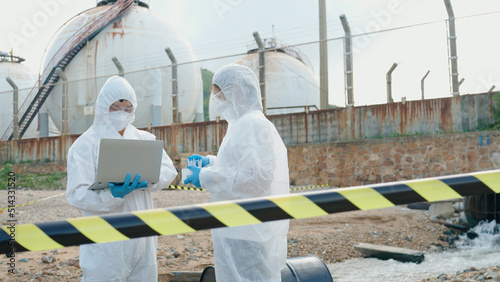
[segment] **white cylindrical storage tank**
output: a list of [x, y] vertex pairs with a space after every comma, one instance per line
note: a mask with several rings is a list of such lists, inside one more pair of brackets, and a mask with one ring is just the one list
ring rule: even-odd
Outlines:
[[[2, 109], [0, 112], [0, 137], [3, 136], [7, 129], [13, 121], [13, 115], [14, 111], [13, 104], [14, 98], [12, 86], [6, 81], [7, 76], [15, 83], [18, 88], [18, 108], [19, 110], [29, 94], [31, 89], [35, 84], [37, 80], [36, 74], [28, 67], [21, 63], [24, 59], [17, 57], [11, 57], [6, 53], [0, 52], [0, 105], [2, 105]], [[35, 118], [22, 137], [24, 139], [37, 137], [38, 118]], [[21, 114], [19, 113], [18, 119], [21, 120]]]
[[[305, 112], [305, 107], [280, 109], [269, 109], [277, 107], [290, 107], [312, 105], [316, 105], [319, 109], [320, 97], [319, 83], [311, 68], [300, 60], [286, 53], [278, 51], [267, 51], [265, 54], [265, 85], [266, 89], [267, 115], [301, 112]], [[248, 54], [234, 62], [248, 67], [253, 70], [259, 79], [259, 52]], [[209, 114], [212, 121], [219, 115], [216, 109], [215, 104], [210, 98]]]
[[[99, 92], [107, 78], [118, 74], [118, 70], [111, 58], [116, 57], [124, 70], [124, 76], [134, 88], [137, 95], [138, 105], [134, 126], [143, 127], [172, 124], [172, 72], [171, 63], [165, 51], [166, 47], [171, 49], [178, 63], [195, 61], [196, 59], [189, 43], [182, 34], [164, 19], [150, 11], [147, 6], [134, 4], [133, 8], [123, 17], [107, 27], [96, 36], [73, 58], [64, 71], [68, 82], [68, 133], [82, 133], [92, 124], [94, 116], [93, 108]], [[192, 122], [195, 118], [197, 106], [202, 87], [200, 66], [196, 63], [177, 66], [178, 106], [182, 122]], [[111, 5], [101, 5], [78, 14], [63, 26], [53, 40], [45, 58], [44, 68], [63, 44], [74, 34], [108, 10]], [[56, 85], [45, 103], [56, 125], [61, 129], [62, 85]]]

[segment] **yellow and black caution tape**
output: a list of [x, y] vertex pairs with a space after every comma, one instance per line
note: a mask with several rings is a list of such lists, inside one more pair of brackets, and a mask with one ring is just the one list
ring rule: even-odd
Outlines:
[[207, 190], [200, 188], [187, 187], [183, 186], [173, 185], [169, 185], [169, 187], [165, 189], [168, 190], [184, 190], [201, 191], [207, 191]]
[[59, 194], [51, 196], [41, 199], [26, 203], [18, 205], [12, 207], [4, 208], [0, 208], [0, 213], [2, 213], [4, 209], [5, 210], [13, 208], [16, 208], [33, 204], [39, 202], [43, 201], [57, 197], [58, 197], [65, 194], [64, 192]]
[[[173, 185], [169, 185], [169, 187], [164, 189], [167, 190], [182, 190], [201, 191], [207, 191], [207, 190], [200, 188], [187, 187], [183, 186]], [[331, 186], [331, 184], [322, 184], [324, 185], [309, 186], [292, 188], [291, 187], [290, 191], [304, 190], [316, 188]]]
[[324, 185], [309, 186], [301, 187], [291, 188], [290, 191], [305, 190], [309, 189], [318, 188], [324, 187], [331, 186], [331, 184], [322, 184]]
[[355, 210], [369, 210], [425, 201], [432, 202], [454, 199], [477, 194], [487, 194], [500, 193], [500, 170], [442, 177], [337, 189], [241, 200], [230, 202], [229, 201], [151, 210], [101, 216], [93, 216], [67, 219], [61, 221], [5, 226], [0, 229], [0, 252], [12, 256], [13, 249], [9, 241], [15, 240], [15, 248], [17, 252], [54, 249], [84, 244], [109, 242], [154, 235], [172, 235], [222, 227], [232, 227], [284, 219], [299, 219]]
[[[65, 194], [64, 191], [63, 193], [55, 195], [41, 199], [26, 203], [18, 205], [11, 207], [4, 208], [0, 208], [0, 213], [4, 212], [3, 211], [8, 209], [21, 207], [33, 204], [39, 202], [54, 198]], [[164, 189], [168, 190], [173, 189], [182, 190], [203, 191], [208, 191], [202, 188], [188, 187], [176, 185], [169, 185], [169, 187]], [[302, 190], [316, 188], [330, 186], [330, 184], [325, 184], [323, 185], [311, 186], [292, 188], [291, 187], [290, 191], [298, 190]]]
[[[4, 212], [3, 211], [8, 209], [21, 207], [33, 204], [39, 202], [54, 198], [65, 194], [64, 191], [63, 193], [55, 195], [41, 199], [26, 203], [18, 205], [11, 207], [4, 208], [0, 208], [0, 213]], [[169, 185], [169, 187], [164, 189], [167, 190], [173, 189], [182, 190], [203, 191], [207, 191], [207, 190], [200, 188], [188, 187], [176, 185]], [[297, 190], [302, 190], [316, 188], [321, 187], [330, 186], [330, 184], [326, 184], [324, 185], [310, 186], [294, 188], [291, 188], [290, 191]]]

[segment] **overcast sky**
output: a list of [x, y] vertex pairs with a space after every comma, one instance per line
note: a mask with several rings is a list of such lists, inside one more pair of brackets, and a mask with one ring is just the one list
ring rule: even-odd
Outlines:
[[[328, 41], [329, 85], [329, 104], [345, 105], [342, 47], [343, 30], [338, 15], [345, 14], [349, 22], [353, 35], [368, 34], [354, 37], [354, 97], [355, 105], [386, 103], [386, 73], [394, 62], [399, 64], [393, 73], [393, 97], [395, 102], [401, 101], [401, 96], [411, 100], [419, 99], [421, 95], [420, 81], [429, 69], [430, 73], [425, 82], [425, 98], [450, 97], [447, 53], [446, 26], [447, 13], [443, 0], [327, 0]], [[207, 59], [246, 52], [248, 43], [253, 42], [252, 32], [257, 31], [263, 39], [275, 36], [278, 40], [291, 45], [313, 42], [319, 39], [318, 1], [303, 0], [150, 0], [150, 9], [178, 28], [191, 44], [198, 59]], [[465, 79], [460, 89], [461, 94], [486, 92], [493, 84], [500, 90], [500, 32], [500, 0], [452, 0], [456, 21], [459, 78]], [[10, 51], [13, 47], [15, 54], [26, 59], [25, 64], [38, 74], [44, 52], [51, 38], [64, 23], [78, 13], [95, 6], [95, 0], [37, 0], [9, 1], [3, 0], [0, 20], [0, 51]], [[312, 62], [315, 74], [319, 77], [319, 44], [305, 44], [296, 47]], [[200, 65], [214, 72], [223, 65], [235, 61], [238, 56], [225, 59], [203, 61]]]

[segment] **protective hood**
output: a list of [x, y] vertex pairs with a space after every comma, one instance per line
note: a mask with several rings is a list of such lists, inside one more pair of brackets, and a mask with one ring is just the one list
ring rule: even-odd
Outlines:
[[132, 117], [129, 123], [132, 123], [135, 117], [135, 111], [137, 107], [137, 102], [136, 95], [132, 87], [126, 79], [120, 76], [111, 76], [105, 83], [101, 89], [98, 96], [95, 107], [95, 116], [93, 126], [96, 130], [105, 132], [116, 131], [113, 127], [110, 118], [109, 107], [115, 102], [122, 99], [126, 99], [132, 103], [133, 107]]
[[238, 119], [247, 113], [256, 110], [263, 111], [259, 82], [254, 72], [250, 69], [248, 67], [236, 64], [229, 64], [217, 71], [213, 78], [212, 83], [218, 86], [222, 91], [224, 95], [231, 105], [232, 116], [228, 117], [223, 113], [220, 113], [230, 122]]

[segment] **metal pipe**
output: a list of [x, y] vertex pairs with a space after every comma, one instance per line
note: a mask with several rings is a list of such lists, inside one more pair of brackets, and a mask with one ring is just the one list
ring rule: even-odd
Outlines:
[[64, 135], [68, 133], [68, 111], [67, 82], [67, 78], [60, 67], [59, 66], [56, 70], [56, 71], [58, 75], [61, 79], [63, 81], [62, 86], [62, 93], [61, 100], [62, 104], [61, 115], [62, 123], [61, 130], [61, 134]]
[[392, 96], [392, 73], [397, 66], [399, 64], [395, 63], [394, 63], [389, 70], [386, 75], [387, 85], [387, 103], [392, 103], [394, 102]]
[[178, 87], [177, 66], [177, 62], [175, 57], [173, 53], [170, 48], [166, 48], [165, 50], [172, 64], [172, 105], [173, 123], [177, 123], [181, 121], [178, 117]]
[[464, 198], [464, 212], [465, 218], [469, 226], [476, 226], [479, 222], [484, 221], [490, 222], [494, 220], [498, 222], [498, 220], [500, 217], [500, 206], [499, 202], [500, 198], [500, 194], [478, 194], [474, 195], [468, 196]]
[[124, 69], [119, 61], [116, 57], [113, 57], [112, 60], [116, 67], [117, 67], [119, 74], [119, 76], [124, 76]]
[[257, 31], [253, 33], [254, 38], [259, 48], [259, 79], [261, 94], [263, 110], [264, 115], [266, 115], [267, 111], [266, 87], [265, 84], [265, 46], [258, 32]]
[[424, 81], [430, 72], [430, 70], [427, 71], [427, 72], [421, 80], [421, 99], [424, 100]]
[[448, 30], [449, 36], [448, 34], [449, 50], [449, 62], [451, 66], [451, 71], [450, 75], [451, 81], [452, 95], [459, 95], [458, 69], [457, 56], [456, 34], [455, 27], [455, 18], [452, 6], [450, 0], [444, 0], [448, 15], [449, 16], [448, 21]]
[[14, 124], [13, 133], [13, 139], [18, 139], [19, 135], [19, 126], [18, 109], [19, 111], [18, 104], [18, 88], [17, 86], [10, 77], [6, 77], [6, 81], [10, 84], [13, 89], [13, 126]]
[[345, 85], [345, 89], [347, 97], [347, 105], [354, 105], [353, 92], [353, 81], [352, 60], [353, 62], [352, 53], [352, 44], [351, 31], [346, 17], [343, 13], [340, 17], [341, 22], [345, 32], [344, 43], [344, 67]]
[[319, 36], [320, 41], [319, 45], [320, 49], [320, 109], [328, 109], [328, 61], [327, 38], [326, 10], [326, 0], [318, 0], [319, 4]]
[[158, 126], [161, 124], [161, 120], [162, 112], [161, 114], [162, 102], [162, 96], [161, 77], [161, 73], [160, 69], [155, 69], [148, 72], [149, 77], [153, 79], [150, 86], [150, 92], [152, 96], [152, 113], [151, 126]]

